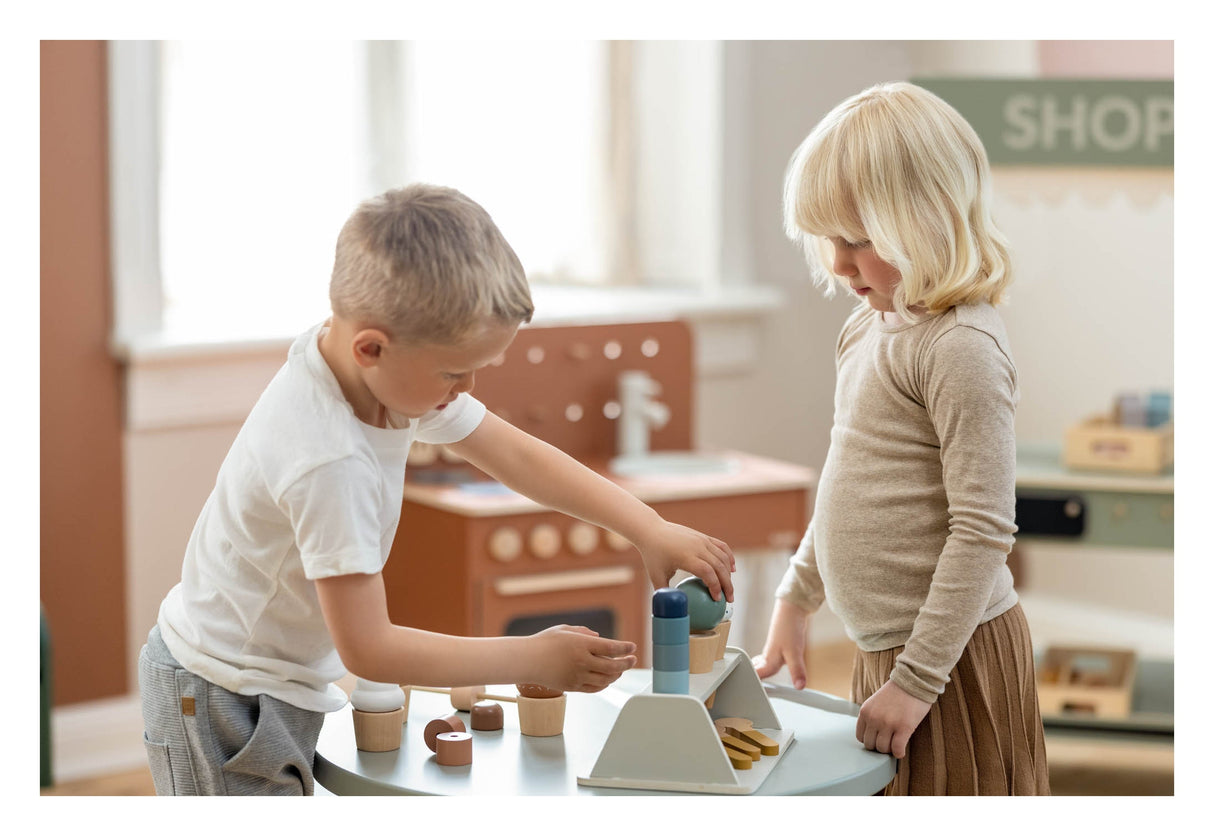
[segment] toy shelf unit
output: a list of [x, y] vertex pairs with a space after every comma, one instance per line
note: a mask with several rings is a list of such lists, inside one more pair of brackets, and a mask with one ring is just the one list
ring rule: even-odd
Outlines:
[[[744, 651], [727, 646], [723, 659], [715, 662], [711, 672], [690, 675], [688, 694], [653, 693], [652, 686], [630, 698], [622, 707], [594, 765], [588, 776], [578, 776], [577, 783], [584, 786], [700, 793], [745, 794], [756, 792], [782, 757], [795, 736], [791, 729], [783, 729], [764, 689]], [[750, 719], [754, 729], [777, 743], [778, 753], [763, 756], [748, 769], [734, 769], [713, 721], [718, 718]]]

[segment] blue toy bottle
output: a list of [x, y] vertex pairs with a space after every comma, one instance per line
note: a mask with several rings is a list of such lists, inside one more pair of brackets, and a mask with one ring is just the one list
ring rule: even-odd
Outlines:
[[652, 601], [653, 666], [653, 693], [689, 694], [689, 639], [690, 633], [687, 595], [679, 589], [665, 587], [655, 591]]

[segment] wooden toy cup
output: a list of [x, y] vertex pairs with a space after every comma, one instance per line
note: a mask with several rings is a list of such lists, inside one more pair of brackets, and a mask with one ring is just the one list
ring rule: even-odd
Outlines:
[[724, 659], [729, 633], [730, 633], [731, 621], [727, 620], [723, 620], [713, 629], [718, 638], [718, 644], [716, 652], [716, 660], [719, 661]]
[[400, 749], [403, 724], [407, 715], [404, 707], [389, 712], [369, 712], [352, 710], [357, 750], [372, 752], [382, 752]]
[[553, 736], [562, 734], [566, 702], [566, 695], [562, 693], [557, 697], [535, 698], [520, 695], [517, 700], [520, 729], [522, 734], [530, 736]]
[[715, 660], [719, 641], [717, 634], [711, 630], [690, 633], [690, 661], [689, 670], [691, 674], [708, 673], [712, 671]]

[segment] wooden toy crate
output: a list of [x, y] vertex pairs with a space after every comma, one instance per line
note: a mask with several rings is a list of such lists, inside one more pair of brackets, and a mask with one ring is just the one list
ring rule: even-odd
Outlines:
[[1174, 455], [1174, 432], [1172, 423], [1153, 428], [1120, 426], [1109, 417], [1098, 416], [1071, 427], [1066, 433], [1063, 457], [1064, 464], [1070, 468], [1146, 474], [1161, 473], [1172, 466]]
[[1102, 718], [1121, 718], [1129, 715], [1136, 671], [1136, 659], [1134, 651], [1121, 649], [1070, 647], [1050, 647], [1036, 668], [1039, 704], [1042, 715], [1059, 715], [1079, 713]]

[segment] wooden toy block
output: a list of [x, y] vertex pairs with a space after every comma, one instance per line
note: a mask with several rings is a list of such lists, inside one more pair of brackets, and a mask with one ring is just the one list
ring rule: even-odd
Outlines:
[[759, 760], [762, 753], [758, 747], [737, 737], [727, 734], [721, 734], [720, 737], [723, 743], [727, 748], [735, 750], [749, 757], [753, 760]]
[[437, 763], [444, 766], [457, 766], [470, 765], [472, 761], [472, 735], [466, 732], [446, 732], [437, 735], [436, 742]]
[[713, 630], [718, 638], [718, 644], [716, 658], [719, 661], [724, 659], [725, 652], [730, 631], [731, 621], [725, 620], [719, 623]]
[[714, 691], [705, 699], [704, 704], [706, 709], [711, 709], [713, 706], [715, 700], [716, 692]]
[[711, 673], [716, 657], [718, 638], [714, 632], [708, 631], [690, 633], [690, 663], [689, 670], [691, 674]]
[[752, 721], [744, 718], [731, 717], [714, 719], [714, 725], [718, 730], [758, 747], [763, 755], [779, 755], [779, 744], [766, 735], [754, 729]]
[[502, 729], [504, 724], [503, 710], [500, 704], [489, 700], [482, 700], [473, 704], [471, 708], [471, 729], [478, 731], [493, 731]]
[[520, 727], [521, 733], [528, 736], [542, 737], [560, 735], [563, 731], [566, 702], [566, 695], [562, 693], [557, 697], [535, 698], [520, 695], [517, 701]]
[[356, 709], [352, 711], [354, 726], [356, 746], [360, 751], [377, 752], [391, 751], [400, 748], [403, 723], [407, 715], [404, 707], [386, 712], [364, 712]]
[[456, 713], [448, 716], [431, 720], [427, 725], [424, 731], [424, 737], [427, 747], [432, 751], [437, 751], [436, 746], [437, 737], [441, 734], [455, 732], [465, 732], [466, 728], [461, 718]]

